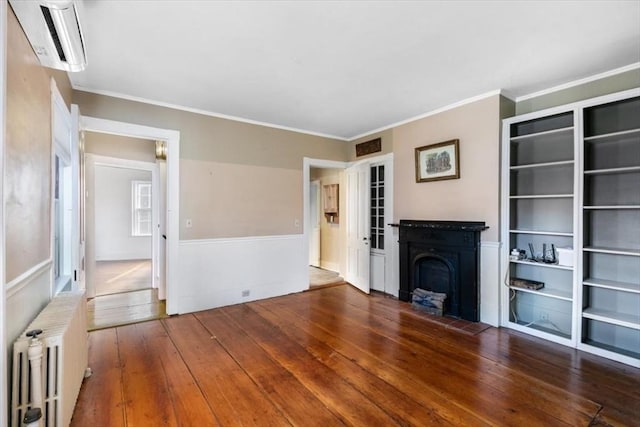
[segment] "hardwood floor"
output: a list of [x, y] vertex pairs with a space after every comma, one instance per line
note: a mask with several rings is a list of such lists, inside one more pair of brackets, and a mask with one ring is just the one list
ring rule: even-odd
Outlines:
[[152, 288], [152, 265], [151, 260], [125, 260], [121, 261], [100, 261], [96, 262], [95, 278], [95, 287], [97, 296], [147, 289]]
[[337, 273], [332, 271], [313, 266], [309, 266], [309, 279], [310, 283], [309, 285], [310, 289], [313, 289], [325, 286], [330, 286], [345, 283], [344, 279]]
[[98, 296], [88, 301], [87, 306], [88, 331], [105, 328], [123, 325], [166, 317], [166, 308], [165, 301], [158, 300], [158, 293], [157, 289], [145, 289], [143, 290]]
[[367, 296], [346, 285], [99, 331], [90, 332], [90, 364], [94, 374], [84, 382], [72, 421], [72, 426], [286, 426], [320, 426], [455, 425], [472, 426], [495, 425], [538, 426], [638, 425], [640, 410], [640, 370], [505, 329], [490, 328], [464, 332], [430, 320], [427, 315], [413, 310], [409, 304], [379, 295]]

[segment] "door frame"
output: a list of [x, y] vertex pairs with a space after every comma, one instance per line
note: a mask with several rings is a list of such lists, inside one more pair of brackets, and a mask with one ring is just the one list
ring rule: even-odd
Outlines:
[[176, 130], [158, 128], [141, 125], [86, 116], [81, 116], [81, 130], [145, 139], [165, 141], [167, 145], [167, 153], [166, 166], [167, 170], [166, 195], [166, 311], [169, 315], [178, 313], [178, 272], [179, 234], [179, 188], [180, 132]]
[[[311, 214], [313, 213], [310, 208], [310, 226], [309, 232], [317, 225], [319, 235], [317, 240], [317, 244], [315, 250], [318, 254], [317, 265], [313, 265], [316, 260], [311, 258], [311, 243], [312, 239], [310, 234], [310, 243], [309, 250], [310, 254], [309, 259], [309, 265], [319, 267], [321, 266], [321, 233], [320, 229], [321, 215], [321, 187], [320, 180], [317, 179], [310, 182], [310, 189], [315, 186], [317, 187], [315, 200], [316, 206], [316, 215], [318, 219], [317, 224], [313, 224], [311, 224]], [[309, 203], [310, 207], [312, 201], [310, 196]]]
[[[385, 176], [385, 202], [389, 202], [385, 206], [385, 222], [392, 223], [394, 218], [394, 154], [392, 153], [385, 154], [349, 162], [309, 158], [303, 158], [303, 231], [304, 237], [303, 242], [306, 255], [304, 258], [308, 263], [309, 255], [310, 221], [310, 208], [309, 204], [310, 184], [310, 170], [312, 167], [319, 168], [324, 168], [345, 169], [356, 164], [365, 163], [371, 164], [376, 163], [385, 163], [385, 175], [389, 167], [388, 176]], [[388, 264], [392, 267], [385, 270], [385, 283], [394, 284], [394, 287], [389, 290], [395, 289], [395, 295], [397, 296], [399, 268], [397, 263], [398, 255], [397, 229], [387, 225], [388, 232], [385, 233], [385, 248], [389, 248], [385, 255], [388, 257]], [[308, 273], [309, 268], [306, 268], [307, 280], [307, 284], [309, 282]], [[348, 193], [345, 197], [351, 197]]]
[[309, 270], [308, 266], [310, 237], [310, 186], [311, 182], [310, 175], [310, 170], [312, 167], [317, 168], [323, 168], [344, 169], [348, 166], [348, 162], [336, 161], [332, 160], [316, 159], [304, 157], [303, 160], [303, 237], [305, 270], [305, 274], [307, 286], [309, 286]]
[[[52, 260], [50, 298], [52, 298], [70, 283], [72, 289], [77, 289], [77, 284], [74, 278], [74, 272], [77, 268], [75, 256], [79, 249], [79, 236], [77, 236], [77, 224], [73, 223], [79, 211], [79, 205], [74, 195], [80, 178], [78, 164], [73, 159], [80, 154], [74, 150], [73, 143], [74, 132], [71, 112], [67, 106], [57, 86], [55, 79], [50, 78], [51, 104], [51, 117], [52, 121], [51, 132], [51, 194], [50, 217], [50, 252]], [[59, 222], [62, 222], [61, 229], [63, 233], [59, 238], [63, 240], [61, 246], [62, 252], [63, 268], [58, 279], [54, 278], [57, 261], [55, 242], [55, 236]], [[63, 188], [58, 189], [60, 197], [59, 202], [63, 206], [55, 207], [55, 190], [56, 156], [61, 163], [58, 170], [59, 178], [58, 183], [64, 183]]]

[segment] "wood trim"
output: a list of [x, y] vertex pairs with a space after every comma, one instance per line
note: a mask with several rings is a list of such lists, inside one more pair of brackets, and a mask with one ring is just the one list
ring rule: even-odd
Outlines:
[[620, 74], [640, 68], [640, 61], [626, 66], [607, 71], [584, 78], [576, 80], [549, 88], [540, 91], [519, 96], [514, 99], [516, 103], [530, 99], [547, 95], [581, 85], [602, 79]]
[[362, 133], [348, 138], [348, 141], [354, 141], [360, 138], [364, 137], [390, 129], [394, 128], [429, 117], [470, 104], [498, 95], [505, 95], [503, 90], [497, 89], [499, 90], [494, 90], [472, 97], [453, 103], [426, 113], [409, 118], [398, 122]]
[[83, 116], [81, 120], [81, 129], [124, 136], [131, 136], [146, 139], [167, 141], [166, 181], [167, 185], [166, 198], [166, 259], [166, 306], [167, 314], [177, 314], [178, 310], [177, 298], [180, 280], [178, 262], [180, 194], [179, 184], [180, 180], [179, 170], [180, 166], [180, 131], [175, 130], [158, 128], [130, 123]]
[[300, 239], [302, 235], [300, 234], [292, 234], [290, 235], [283, 235], [261, 236], [250, 236], [242, 237], [222, 238], [200, 239], [179, 240], [179, 246], [199, 245], [218, 244], [242, 242], [269, 241], [267, 240], [279, 240]]
[[348, 141], [348, 139], [343, 137], [300, 129], [291, 127], [284, 126], [243, 118], [209, 111], [150, 99], [118, 93], [111, 91], [90, 89], [85, 87], [74, 85], [72, 89], [84, 92], [131, 101], [167, 108], [175, 110], [188, 112], [211, 117], [259, 126], [282, 130], [295, 132], [303, 134], [333, 139], [341, 141]]
[[12, 280], [6, 284], [6, 299], [10, 298], [17, 293], [32, 281], [36, 278], [42, 275], [47, 269], [51, 269], [53, 260], [50, 258], [34, 266], [28, 270]]

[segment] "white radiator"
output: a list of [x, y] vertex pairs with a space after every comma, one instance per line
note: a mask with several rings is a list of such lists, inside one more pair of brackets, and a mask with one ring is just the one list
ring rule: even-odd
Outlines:
[[29, 407], [31, 398], [29, 361], [27, 354], [30, 338], [25, 335], [29, 330], [40, 329], [44, 332], [39, 337], [43, 346], [42, 369], [43, 427], [67, 427], [70, 423], [78, 394], [88, 366], [88, 343], [87, 339], [86, 300], [84, 292], [64, 292], [57, 295], [39, 314], [13, 345], [13, 361], [11, 417], [13, 427], [21, 426], [22, 418]]

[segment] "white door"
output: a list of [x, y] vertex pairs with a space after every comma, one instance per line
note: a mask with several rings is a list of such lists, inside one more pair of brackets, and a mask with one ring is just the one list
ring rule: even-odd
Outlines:
[[371, 169], [370, 180], [371, 211], [370, 218], [371, 278], [370, 284], [371, 289], [397, 296], [398, 285], [394, 277], [394, 270], [396, 265], [394, 261], [395, 245], [398, 239], [393, 237], [393, 230], [389, 225], [393, 220], [393, 165], [392, 154], [374, 160], [369, 164]]
[[346, 214], [347, 220], [346, 228], [347, 236], [347, 263], [346, 280], [367, 294], [370, 292], [370, 252], [369, 231], [370, 200], [369, 193], [370, 169], [368, 163], [362, 163], [346, 169], [347, 191], [347, 210]]
[[320, 181], [312, 181], [310, 184], [310, 199], [309, 203], [310, 209], [310, 225], [309, 248], [309, 265], [317, 267], [320, 267], [320, 247], [321, 243], [320, 238]]
[[167, 207], [166, 203], [167, 197], [167, 174], [166, 161], [157, 161], [158, 167], [158, 177], [159, 187], [158, 198], [160, 207], [158, 213], [158, 228], [159, 232], [158, 241], [158, 259], [156, 272], [158, 292], [158, 298], [161, 300], [166, 300], [166, 237], [167, 229], [166, 225], [167, 211]]

